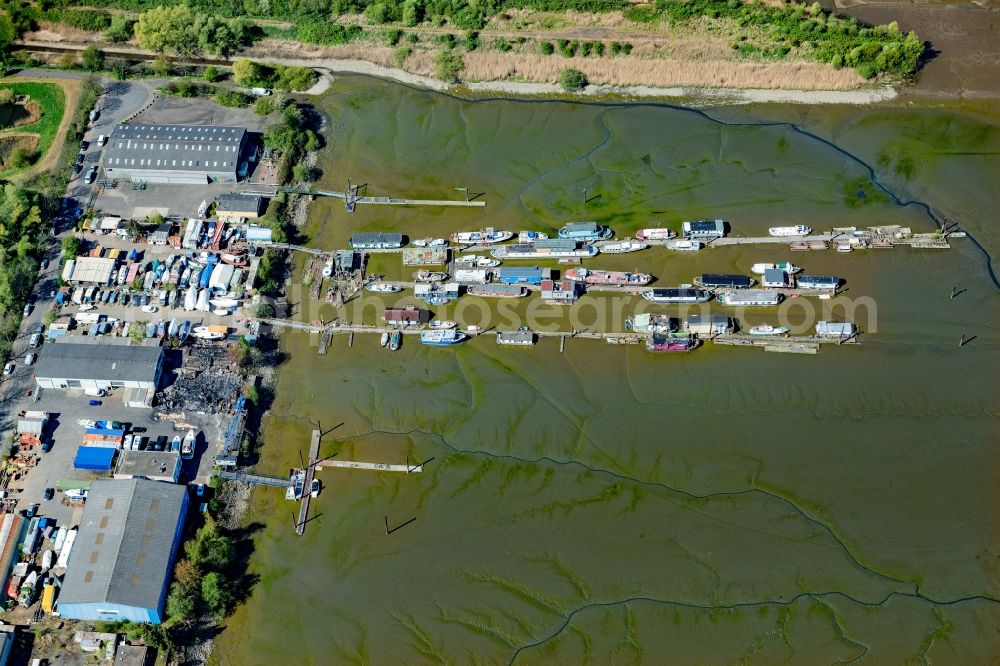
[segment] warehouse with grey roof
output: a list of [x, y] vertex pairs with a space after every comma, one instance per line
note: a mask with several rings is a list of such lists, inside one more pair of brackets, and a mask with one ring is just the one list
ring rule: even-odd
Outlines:
[[131, 123], [118, 125], [113, 131], [103, 160], [104, 174], [107, 179], [129, 180], [136, 182], [179, 184], [206, 184], [210, 182], [225, 182], [234, 183], [246, 176], [247, 129], [242, 127], [202, 125], [159, 125]]
[[164, 605], [188, 507], [189, 495], [185, 486], [144, 479], [114, 480], [101, 479], [91, 484], [79, 529], [59, 598], [59, 610], [63, 618], [91, 621], [161, 623], [164, 619]]
[[135, 344], [128, 340], [120, 338], [74, 336], [72, 340], [61, 338], [46, 346], [44, 354], [40, 354], [35, 370], [36, 385], [46, 389], [97, 389], [132, 388], [153, 391], [157, 388], [163, 371], [164, 355], [161, 347]]

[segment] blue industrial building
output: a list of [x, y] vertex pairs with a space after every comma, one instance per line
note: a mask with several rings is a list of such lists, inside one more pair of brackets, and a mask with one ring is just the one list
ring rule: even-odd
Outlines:
[[504, 284], [523, 284], [540, 285], [543, 279], [548, 279], [551, 272], [549, 268], [533, 267], [500, 267], [497, 272], [498, 281]]
[[188, 507], [189, 495], [185, 486], [138, 478], [123, 480], [97, 480], [91, 485], [77, 536], [59, 598], [59, 611], [64, 618], [90, 621], [160, 623], [164, 620], [165, 601]]
[[559, 229], [558, 234], [559, 238], [581, 241], [592, 241], [610, 238], [613, 232], [608, 228], [599, 225], [595, 222], [586, 222], [570, 223]]

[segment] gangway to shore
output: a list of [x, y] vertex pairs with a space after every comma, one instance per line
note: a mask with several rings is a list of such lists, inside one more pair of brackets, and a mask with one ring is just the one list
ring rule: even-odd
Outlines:
[[220, 470], [215, 473], [219, 478], [256, 485], [287, 488], [293, 486], [293, 479], [290, 477], [284, 477], [239, 470]]

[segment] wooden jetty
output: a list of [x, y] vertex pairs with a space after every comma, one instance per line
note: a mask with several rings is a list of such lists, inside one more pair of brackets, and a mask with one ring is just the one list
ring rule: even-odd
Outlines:
[[[276, 191], [286, 193], [337, 198], [355, 204], [418, 206], [468, 207], [480, 208], [486, 206], [486, 202], [479, 200], [472, 201], [466, 200], [418, 199], [387, 197], [357, 196], [358, 187], [353, 187], [350, 192], [344, 192], [285, 187], [279, 187]], [[273, 192], [270, 196], [274, 196]]]
[[320, 460], [315, 466], [320, 468], [324, 467], [379, 471], [397, 472], [406, 473], [416, 473], [423, 472], [423, 465], [405, 465], [367, 462], [340, 460], [331, 460]]
[[296, 525], [296, 534], [300, 535], [304, 534], [308, 513], [311, 494], [312, 483], [315, 473], [315, 469], [318, 459], [321, 434], [320, 430], [313, 430], [310, 444], [309, 455], [309, 461], [304, 471], [304, 475], [300, 508], [298, 518]]

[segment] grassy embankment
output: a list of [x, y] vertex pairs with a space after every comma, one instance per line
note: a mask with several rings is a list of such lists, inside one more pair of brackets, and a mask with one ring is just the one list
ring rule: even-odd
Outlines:
[[[164, 20], [153, 22], [141, 12], [151, 5], [143, 0], [96, 0], [113, 10], [50, 11], [39, 19], [40, 31], [28, 36], [77, 41], [135, 42], [141, 47], [168, 52], [246, 52], [258, 57], [352, 58], [446, 80], [556, 82], [567, 67], [581, 71], [592, 84], [815, 89], [852, 89], [870, 80], [901, 81], [915, 73], [925, 46], [915, 34], [903, 34], [894, 23], [873, 28], [826, 12], [817, 5], [748, 3], [737, 0], [664, 0], [636, 6], [623, 0], [519, 0], [486, 7], [462, 2], [338, 0], [309, 10], [276, 4], [247, 15], [245, 6], [201, 0], [192, 11], [197, 29], [179, 43]], [[228, 32], [204, 18], [203, 12], [229, 17]], [[212, 41], [219, 33], [227, 36], [220, 44]]]
[[3, 115], [0, 125], [0, 177], [10, 177], [22, 172], [44, 159], [55, 139], [63, 119], [66, 96], [60, 84], [29, 81], [0, 82], [0, 90], [11, 90], [15, 101], [2, 105]]

